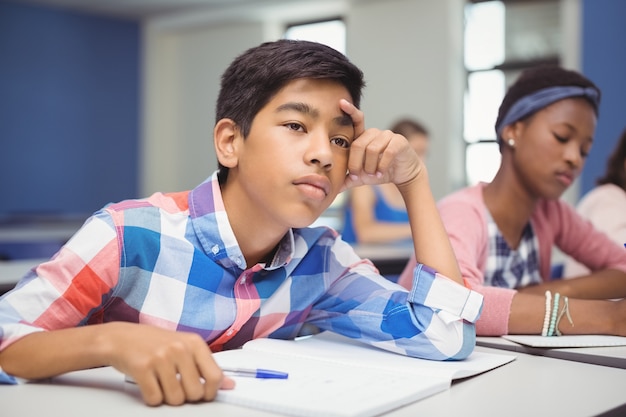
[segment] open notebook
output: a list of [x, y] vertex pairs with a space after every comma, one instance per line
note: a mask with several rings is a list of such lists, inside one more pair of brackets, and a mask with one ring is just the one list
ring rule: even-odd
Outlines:
[[607, 335], [567, 335], [555, 337], [548, 337], [536, 335], [504, 335], [503, 338], [517, 343], [533, 347], [550, 348], [563, 348], [586, 347], [626, 346], [626, 337]]
[[515, 357], [510, 355], [475, 352], [466, 360], [445, 362], [417, 359], [381, 350], [335, 334], [326, 332], [308, 338], [292, 341], [269, 339], [257, 339], [246, 343], [242, 349], [214, 353], [215, 360], [223, 367], [241, 367], [273, 369], [289, 373], [288, 379], [235, 378], [238, 386], [233, 390], [223, 390], [218, 392], [217, 400], [292, 416], [375, 416], [450, 388], [451, 380], [476, 375], [512, 361]]
[[626, 337], [606, 335], [568, 335], [547, 337], [536, 335], [507, 335], [499, 337], [477, 337], [477, 345], [486, 347], [555, 358], [626, 369]]

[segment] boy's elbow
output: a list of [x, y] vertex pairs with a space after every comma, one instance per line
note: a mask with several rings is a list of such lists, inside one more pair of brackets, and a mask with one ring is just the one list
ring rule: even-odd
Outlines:
[[463, 321], [462, 326], [462, 330], [459, 334], [460, 338], [459, 343], [460, 348], [457, 353], [449, 358], [449, 360], [462, 360], [467, 358], [473, 351], [476, 345], [476, 333], [475, 324], [469, 322]]
[[474, 350], [476, 342], [475, 324], [462, 320], [453, 324], [451, 323], [444, 326], [444, 328], [436, 332], [437, 336], [430, 339], [441, 354], [441, 360], [462, 360], [467, 358]]

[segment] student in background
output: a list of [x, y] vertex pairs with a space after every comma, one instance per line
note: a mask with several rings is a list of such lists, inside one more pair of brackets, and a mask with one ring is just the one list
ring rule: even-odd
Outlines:
[[[347, 200], [342, 235], [343, 239], [352, 243], [385, 243], [402, 242], [410, 244], [411, 240], [411, 232], [408, 220], [408, 215], [402, 195], [394, 184], [380, 184], [380, 185], [356, 187], [351, 190]], [[429, 132], [420, 122], [410, 119], [401, 119], [394, 124], [390, 130], [407, 138], [411, 146], [423, 161], [427, 154], [429, 143]]]
[[[402, 354], [436, 360], [466, 358], [475, 345], [474, 322], [480, 313], [483, 297], [465, 287], [431, 193], [426, 168], [403, 136], [372, 128], [365, 129], [364, 115], [358, 108], [364, 83], [362, 72], [342, 54], [325, 45], [303, 41], [279, 40], [251, 48], [233, 61], [222, 76], [213, 136], [220, 169], [195, 189], [112, 204], [97, 212], [50, 261], [37, 266], [0, 300], [0, 365], [7, 374], [27, 378], [44, 378], [74, 370], [110, 365], [136, 380], [146, 404], [177, 404], [214, 399], [218, 388], [233, 388], [234, 381], [224, 376], [209, 352], [240, 347], [253, 338], [294, 339], [307, 326], [331, 331]], [[326, 227], [308, 228], [341, 191], [361, 184], [397, 183], [407, 203], [420, 263], [413, 293], [383, 278], [369, 261], [359, 258], [335, 230]]]
[[[615, 301], [608, 300], [626, 297], [626, 250], [597, 230], [560, 197], [580, 173], [593, 144], [600, 97], [599, 88], [581, 74], [555, 66], [544, 66], [524, 71], [507, 92], [501, 104], [495, 127], [502, 157], [500, 167], [491, 183], [482, 183], [462, 189], [442, 199], [438, 206], [466, 284], [484, 295], [484, 310], [477, 324], [477, 335], [532, 334], [614, 334], [626, 336], [626, 299]], [[564, 280], [551, 280], [551, 254], [554, 244], [563, 252], [588, 266], [593, 272], [585, 276]], [[400, 284], [411, 289], [415, 264], [414, 260], [409, 263], [399, 279]]]
[[[624, 129], [616, 146], [608, 160], [604, 175], [597, 180], [597, 186], [586, 194], [577, 205], [577, 211], [583, 217], [591, 221], [595, 228], [605, 233], [614, 241], [620, 245], [626, 244], [626, 129]], [[577, 276], [589, 273], [589, 269], [575, 260], [568, 258], [564, 268], [564, 276], [569, 277]]]

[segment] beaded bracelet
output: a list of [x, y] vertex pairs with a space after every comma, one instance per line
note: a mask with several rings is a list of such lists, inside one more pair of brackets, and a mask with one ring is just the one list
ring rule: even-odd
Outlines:
[[560, 294], [557, 291], [554, 295], [554, 300], [552, 312], [550, 320], [550, 325], [548, 329], [547, 336], [554, 336], [555, 334], [556, 320], [558, 311]]
[[564, 314], [565, 315], [566, 315], [568, 320], [573, 328], [574, 324], [570, 314], [569, 309], [568, 297], [564, 296], [563, 298], [564, 302], [563, 308], [561, 310], [559, 314], [557, 320], [556, 329], [556, 333], [559, 337], [563, 334], [559, 331], [558, 326]]
[[545, 293], [545, 313], [542, 331], [541, 335], [543, 336], [547, 336], [550, 319], [550, 315], [551, 309], [550, 311], [551, 303], [551, 293], [548, 289]]

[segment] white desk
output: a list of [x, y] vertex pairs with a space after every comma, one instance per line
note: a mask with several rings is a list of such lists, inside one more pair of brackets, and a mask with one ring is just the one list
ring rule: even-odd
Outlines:
[[[490, 416], [554, 416], [583, 417], [596, 416], [621, 406], [626, 402], [624, 387], [626, 380], [626, 370], [517, 353], [517, 359], [501, 367], [477, 376], [454, 382], [450, 389], [387, 414], [394, 417], [441, 416], [485, 417]], [[104, 368], [64, 376], [56, 383], [27, 384], [14, 386], [0, 385], [0, 407], [3, 417], [39, 417], [44, 413], [50, 415], [103, 417], [202, 416], [226, 416], [267, 417], [275, 414], [220, 403], [187, 404], [180, 407], [161, 406], [149, 407], [142, 403], [136, 386], [123, 382], [123, 376], [112, 369]], [[498, 353], [493, 349], [476, 347], [481, 351]]]
[[499, 337], [477, 337], [477, 345], [485, 347], [493, 348], [554, 358], [580, 362], [626, 369], [626, 346], [583, 347], [567, 348], [543, 348], [527, 346]]
[[85, 219], [70, 220], [46, 221], [37, 222], [37, 221], [23, 223], [7, 224], [0, 225], [0, 243], [38, 242], [41, 241], [58, 241], [65, 242], [80, 228]]
[[355, 252], [362, 258], [370, 259], [379, 270], [382, 275], [388, 276], [401, 274], [408, 261], [414, 252], [412, 245], [406, 244], [360, 244], [358, 245], [353, 245]]

